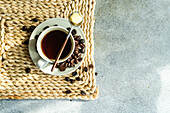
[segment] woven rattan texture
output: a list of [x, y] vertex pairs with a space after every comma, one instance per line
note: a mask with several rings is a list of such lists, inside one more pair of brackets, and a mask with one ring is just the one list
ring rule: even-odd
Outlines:
[[[93, 100], [97, 98], [99, 94], [98, 86], [96, 88], [95, 73], [95, 67], [89, 68], [90, 63], [94, 65], [94, 60], [93, 56], [94, 52], [93, 29], [94, 25], [94, 16], [95, 0], [34, 0], [0, 0], [0, 47], [0, 99], [65, 99], [74, 99]], [[45, 74], [36, 67], [32, 61], [29, 55], [28, 49], [28, 45], [22, 43], [30, 38], [30, 33], [26, 33], [20, 29], [24, 26], [37, 25], [42, 22], [50, 18], [55, 18], [59, 17], [63, 18], [67, 18], [69, 14], [74, 11], [80, 11], [84, 17], [84, 21], [81, 27], [85, 34], [87, 41], [87, 54], [81, 66], [82, 68], [77, 70], [78, 75], [74, 77], [70, 74], [62, 76], [57, 76]], [[77, 81], [72, 83], [65, 81], [65, 77], [69, 77], [73, 79], [78, 76], [81, 78], [81, 81]], [[34, 22], [30, 21], [31, 19], [36, 17], [40, 21]], [[26, 73], [25, 68], [31, 68], [31, 73]], [[81, 69], [84, 67], [88, 67], [88, 71], [86, 72]], [[64, 92], [68, 90], [72, 90], [69, 95]], [[82, 94], [81, 91], [85, 91], [86, 95]]]

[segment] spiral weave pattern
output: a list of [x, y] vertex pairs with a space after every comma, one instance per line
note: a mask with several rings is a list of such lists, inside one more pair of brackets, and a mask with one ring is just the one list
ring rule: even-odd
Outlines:
[[[96, 85], [95, 76], [95, 67], [89, 68], [90, 63], [94, 65], [94, 57], [93, 59], [94, 51], [93, 29], [94, 25], [94, 18], [95, 0], [0, 0], [0, 99], [74, 99], [93, 100], [97, 98], [99, 94], [99, 89]], [[76, 77], [78, 76], [82, 79], [73, 83], [67, 82], [64, 77], [69, 77], [75, 79], [71, 74], [60, 76], [45, 74], [35, 66], [31, 59], [29, 55], [28, 49], [28, 45], [22, 43], [30, 38], [30, 33], [26, 33], [20, 29], [24, 26], [36, 25], [36, 26], [42, 22], [50, 18], [58, 18], [56, 17], [64, 18], [68, 18], [68, 15], [74, 11], [79, 11], [84, 17], [84, 21], [81, 27], [86, 36], [87, 42], [87, 54], [81, 66], [82, 68], [77, 70], [78, 74]], [[36, 22], [29, 21], [33, 18], [36, 18], [40, 21]], [[30, 68], [32, 72], [26, 73], [25, 68]], [[83, 67], [88, 67], [88, 72], [83, 71]], [[68, 90], [72, 91], [68, 95], [64, 92]], [[85, 94], [80, 93], [83, 91]]]

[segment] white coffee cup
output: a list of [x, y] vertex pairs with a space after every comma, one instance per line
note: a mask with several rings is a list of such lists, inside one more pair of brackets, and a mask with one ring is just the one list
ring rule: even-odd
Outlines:
[[[56, 61], [54, 60], [49, 59], [43, 52], [42, 49], [42, 43], [41, 45], [43, 38], [44, 40], [45, 35], [52, 31], [57, 30], [65, 32], [67, 35], [69, 32], [69, 31], [63, 27], [59, 26], [54, 26], [50, 27], [43, 31], [38, 38], [37, 43], [37, 50], [39, 55], [40, 55], [42, 59], [39, 59], [37, 65], [40, 69], [44, 68], [48, 63], [52, 63]], [[58, 63], [66, 61], [73, 53], [75, 46], [75, 44], [73, 36], [72, 35], [70, 36], [71, 42], [71, 49], [69, 53], [65, 58], [61, 59], [58, 60]]]

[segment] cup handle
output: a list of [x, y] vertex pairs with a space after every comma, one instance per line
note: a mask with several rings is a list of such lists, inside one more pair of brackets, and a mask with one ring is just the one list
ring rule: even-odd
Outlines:
[[43, 69], [49, 62], [48, 62], [43, 59], [39, 59], [37, 63], [37, 65], [39, 69]]

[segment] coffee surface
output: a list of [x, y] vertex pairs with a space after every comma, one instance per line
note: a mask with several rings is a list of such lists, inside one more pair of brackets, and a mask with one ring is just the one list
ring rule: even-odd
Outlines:
[[[42, 50], [45, 55], [50, 59], [53, 60], [55, 60], [57, 55], [58, 54], [60, 49], [61, 49], [61, 47], [65, 40], [67, 36], [67, 34], [65, 32], [57, 30], [53, 30], [55, 31], [52, 31], [45, 35], [41, 43]], [[71, 39], [69, 38], [65, 47], [60, 57], [60, 59], [63, 59], [64, 58], [70, 53], [72, 44], [71, 41]]]

